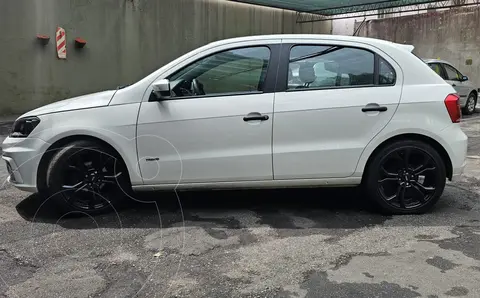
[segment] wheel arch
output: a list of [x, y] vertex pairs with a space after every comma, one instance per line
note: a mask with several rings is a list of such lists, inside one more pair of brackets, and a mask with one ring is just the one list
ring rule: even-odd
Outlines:
[[128, 173], [129, 182], [131, 183], [131, 179], [130, 172], [126, 163], [125, 159], [115, 147], [110, 144], [106, 141], [94, 136], [88, 135], [78, 134], [76, 135], [72, 135], [61, 138], [53, 143], [48, 148], [44, 153], [41, 158], [39, 164], [37, 168], [37, 189], [41, 192], [47, 190], [46, 181], [46, 176], [48, 167], [51, 160], [55, 154], [60, 149], [66, 145], [75, 141], [85, 140], [89, 140], [96, 143], [106, 147], [116, 154], [119, 159], [123, 162]]
[[390, 144], [397, 141], [402, 140], [415, 140], [424, 142], [428, 144], [434, 148], [440, 155], [445, 165], [447, 177], [451, 181], [453, 174], [453, 167], [452, 162], [448, 153], [445, 149], [439, 142], [432, 138], [428, 136], [420, 134], [414, 133], [406, 133], [404, 134], [396, 135], [385, 140], [376, 147], [369, 156], [365, 165], [363, 172], [362, 179], [362, 183], [365, 176], [368, 171], [368, 168], [371, 163], [373, 158], [381, 149]]

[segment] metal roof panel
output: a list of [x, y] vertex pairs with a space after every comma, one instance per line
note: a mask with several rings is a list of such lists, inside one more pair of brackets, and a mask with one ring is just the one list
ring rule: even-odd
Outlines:
[[350, 13], [366, 11], [399, 7], [434, 2], [438, 2], [438, 0], [229, 0], [233, 1], [270, 7], [286, 9], [301, 12], [307, 12], [329, 16]]

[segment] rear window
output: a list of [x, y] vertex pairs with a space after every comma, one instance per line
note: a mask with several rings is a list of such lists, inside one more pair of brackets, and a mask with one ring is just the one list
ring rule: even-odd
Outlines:
[[396, 79], [396, 75], [394, 70], [392, 66], [385, 60], [383, 58], [379, 57], [379, 84], [382, 85], [390, 85], [394, 84]]
[[440, 64], [436, 63], [429, 63], [428, 65], [434, 72], [438, 74], [438, 75], [443, 77]]

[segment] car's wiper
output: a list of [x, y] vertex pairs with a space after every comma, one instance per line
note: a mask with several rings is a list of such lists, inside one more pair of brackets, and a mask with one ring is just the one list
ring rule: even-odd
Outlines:
[[131, 85], [128, 85], [130, 84], [126, 85], [122, 85], [117, 87], [116, 90], [124, 89], [125, 88]]
[[290, 63], [313, 58], [330, 53], [338, 50], [344, 48], [340, 46], [333, 46], [325, 50], [318, 52], [306, 55], [296, 58], [290, 60]]

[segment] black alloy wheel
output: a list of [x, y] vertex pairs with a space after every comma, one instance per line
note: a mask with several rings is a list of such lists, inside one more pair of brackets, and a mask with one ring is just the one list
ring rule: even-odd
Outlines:
[[55, 193], [54, 198], [63, 211], [73, 211], [84, 212], [88, 214], [97, 214], [112, 208], [119, 202], [123, 200], [128, 189], [128, 174], [124, 165], [118, 157], [107, 149], [88, 141], [78, 141], [67, 146], [56, 154], [52, 160], [47, 173], [47, 180], [51, 195]]
[[380, 170], [380, 178], [378, 181], [380, 194], [385, 201], [395, 207], [399, 207], [403, 209], [409, 209], [418, 207], [428, 202], [435, 192], [436, 187], [435, 182], [438, 174], [436, 170], [437, 166], [429, 154], [417, 148], [406, 147], [395, 150], [383, 158]]
[[118, 195], [117, 179], [124, 173], [121, 172], [115, 173], [115, 158], [102, 152], [93, 152], [84, 150], [70, 156], [63, 170], [64, 183], [62, 187], [65, 191], [63, 194], [68, 202], [80, 210], [97, 210], [102, 209], [110, 204], [110, 200], [113, 195]]
[[384, 210], [394, 213], [406, 214], [411, 213], [423, 213], [432, 207], [438, 200], [444, 189], [446, 180], [445, 167], [441, 158], [435, 150], [427, 144], [417, 141], [401, 141], [382, 150], [374, 160], [367, 180], [370, 185], [367, 186], [370, 194]]

